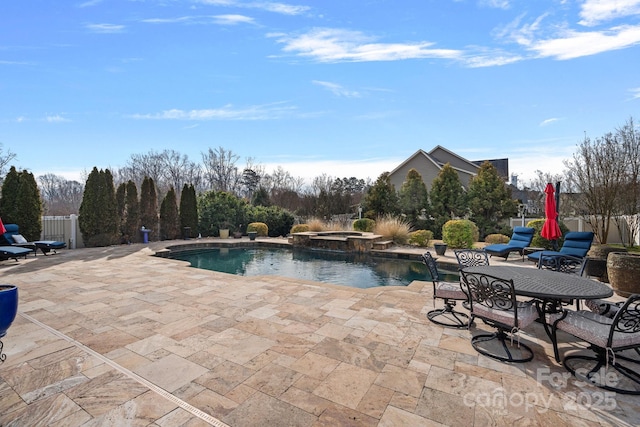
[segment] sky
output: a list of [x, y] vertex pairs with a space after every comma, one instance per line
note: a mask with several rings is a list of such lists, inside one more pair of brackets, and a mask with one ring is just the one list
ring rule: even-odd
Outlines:
[[309, 181], [319, 175], [376, 179], [381, 173], [392, 170], [419, 149], [429, 151], [438, 144], [470, 160], [508, 158], [510, 170], [521, 183], [534, 178], [536, 172], [559, 174], [585, 137], [597, 138], [622, 126], [630, 117], [640, 121], [640, 0], [297, 0], [290, 2], [217, 0], [25, 0], [0, 3], [0, 145], [17, 156], [12, 165], [39, 175], [50, 173], [78, 180], [94, 167], [115, 169], [126, 165], [132, 155], [174, 150], [199, 163], [203, 152], [221, 147], [240, 157], [239, 168], [250, 158], [269, 172], [278, 167]]

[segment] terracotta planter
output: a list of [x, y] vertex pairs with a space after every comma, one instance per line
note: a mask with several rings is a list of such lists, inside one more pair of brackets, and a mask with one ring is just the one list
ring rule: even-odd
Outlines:
[[632, 295], [630, 294], [640, 293], [640, 267], [640, 253], [612, 252], [608, 254], [607, 263], [607, 271], [610, 283], [612, 288], [616, 294], [625, 297]]

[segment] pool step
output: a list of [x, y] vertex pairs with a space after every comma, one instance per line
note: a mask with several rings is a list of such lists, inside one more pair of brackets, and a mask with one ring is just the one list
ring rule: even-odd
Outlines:
[[393, 245], [393, 241], [391, 240], [387, 241], [378, 241], [373, 243], [373, 248], [377, 250], [384, 250], [388, 249]]

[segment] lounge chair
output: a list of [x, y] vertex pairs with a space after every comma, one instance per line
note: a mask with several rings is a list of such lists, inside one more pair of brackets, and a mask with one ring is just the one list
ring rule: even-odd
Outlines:
[[569, 232], [565, 235], [565, 239], [563, 245], [559, 251], [540, 251], [534, 252], [528, 255], [528, 260], [539, 263], [540, 256], [569, 255], [574, 257], [583, 258], [586, 256], [591, 247], [594, 236], [594, 232]]
[[518, 226], [513, 228], [513, 233], [510, 241], [505, 244], [494, 244], [486, 246], [483, 250], [492, 256], [504, 257], [506, 260], [511, 252], [518, 252], [522, 257], [524, 253], [524, 248], [530, 245], [534, 235], [535, 228]]
[[29, 242], [19, 233], [19, 228], [17, 224], [6, 224], [5, 226], [6, 232], [2, 236], [3, 240], [8, 244], [14, 247], [26, 248], [36, 253], [37, 248], [41, 250], [43, 254], [48, 255], [52, 250], [55, 254], [57, 249], [61, 249], [66, 247], [66, 243], [58, 241], [44, 240]]
[[27, 255], [33, 251], [31, 249], [14, 246], [0, 246], [0, 261], [12, 259], [18, 262], [18, 258], [21, 257], [26, 258]]

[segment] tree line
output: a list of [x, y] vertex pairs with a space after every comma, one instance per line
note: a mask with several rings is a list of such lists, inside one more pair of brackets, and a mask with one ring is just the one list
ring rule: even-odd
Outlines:
[[[531, 209], [542, 212], [544, 188], [547, 182], [563, 182], [560, 197], [560, 215], [583, 216], [594, 230], [599, 241], [606, 244], [612, 222], [630, 245], [637, 236], [640, 195], [640, 139], [632, 117], [621, 127], [598, 138], [585, 137], [570, 160], [565, 161], [565, 170], [554, 174], [537, 171], [537, 178], [525, 186], [518, 201], [513, 200], [509, 187], [487, 166], [483, 165], [466, 190], [462, 186], [453, 167], [444, 165], [429, 194], [418, 172], [411, 171], [400, 189], [391, 188], [388, 172], [382, 173], [374, 183], [353, 177], [336, 178], [324, 174], [315, 178], [307, 185], [303, 178], [293, 176], [281, 167], [269, 173], [253, 159], [246, 159], [243, 166], [239, 165], [240, 156], [221, 147], [201, 153], [202, 163], [193, 162], [185, 155], [173, 150], [132, 155], [123, 168], [113, 169], [111, 176], [115, 187], [142, 188], [146, 178], [154, 183], [156, 199], [163, 201], [170, 191], [174, 191], [176, 200], [180, 200], [185, 185], [199, 195], [209, 191], [222, 191], [256, 206], [276, 206], [287, 210], [300, 220], [313, 217], [327, 220], [336, 215], [357, 215], [361, 212], [367, 217], [391, 214], [406, 217], [415, 227], [430, 229], [439, 237], [442, 224], [452, 218], [468, 218], [477, 223], [482, 236], [500, 231], [508, 231], [502, 225], [508, 217], [517, 215], [517, 205], [527, 198]], [[34, 180], [41, 199], [39, 211], [47, 215], [66, 215], [79, 212], [86, 185], [51, 174], [45, 174]], [[4, 209], [11, 215], [13, 195], [3, 196], [16, 190], [17, 175], [29, 181], [29, 172], [12, 169], [4, 180], [0, 205], [0, 215], [7, 221]], [[0, 174], [16, 156], [12, 151], [3, 151], [0, 144]]]

